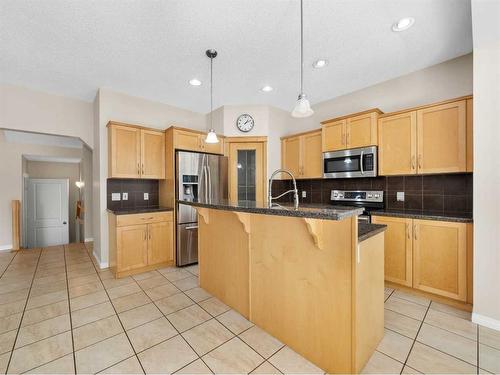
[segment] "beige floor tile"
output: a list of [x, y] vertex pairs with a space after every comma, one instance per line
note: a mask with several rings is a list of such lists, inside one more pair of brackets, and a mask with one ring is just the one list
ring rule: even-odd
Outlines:
[[163, 285], [167, 284], [171, 284], [170, 281], [160, 274], [156, 275], [156, 276], [137, 281], [137, 282], [142, 289], [149, 289]]
[[166, 267], [158, 269], [157, 270], [160, 274], [164, 275], [168, 273], [173, 272], [180, 270], [182, 270], [182, 268], [179, 268], [175, 266], [166, 266]]
[[237, 312], [233, 310], [229, 310], [216, 318], [225, 326], [235, 334], [238, 335], [245, 330], [253, 326], [253, 324]]
[[170, 339], [150, 348], [143, 352], [138, 354], [139, 359], [145, 370], [148, 374], [172, 373], [180, 369], [196, 359], [197, 359], [197, 355], [182, 338], [180, 334]]
[[197, 359], [181, 369], [178, 371], [174, 373], [177, 374], [201, 374], [199, 375], [206, 374], [212, 374], [212, 372], [205, 364], [201, 359]]
[[74, 365], [74, 361], [73, 354], [69, 354], [64, 356], [46, 364], [31, 370], [26, 373], [30, 374], [72, 374], [75, 372]]
[[183, 332], [212, 318], [211, 316], [197, 305], [193, 305], [191, 306], [168, 315], [167, 317], [169, 320], [179, 332]]
[[11, 315], [1, 318], [0, 319], [0, 334], [14, 329], [18, 329], [22, 317], [22, 313], [17, 313], [12, 315]]
[[134, 354], [133, 350], [125, 334], [123, 333], [92, 345], [80, 350], [75, 353], [77, 372], [86, 374], [91, 373], [96, 373], [130, 357]]
[[116, 335], [124, 331], [117, 316], [113, 315], [106, 318], [84, 325], [73, 330], [73, 335], [75, 350], [79, 350]]
[[100, 291], [94, 293], [74, 298], [70, 300], [70, 308], [72, 312], [92, 306], [109, 300], [107, 295], [105, 291]]
[[107, 270], [99, 272], [99, 276], [103, 281], [105, 280], [114, 279], [115, 277], [114, 273], [110, 270], [108, 268]]
[[13, 330], [0, 334], [0, 354], [1, 354], [12, 351], [16, 337], [17, 333], [17, 330]]
[[226, 305], [216, 298], [212, 297], [199, 303], [200, 306], [209, 313], [213, 316], [217, 316], [229, 310], [231, 308], [230, 307]]
[[477, 340], [477, 325], [467, 320], [460, 318], [456, 316], [444, 313], [434, 310], [429, 310], [425, 319], [425, 323], [444, 329], [457, 334], [468, 338], [472, 340]]
[[268, 362], [266, 361], [250, 373], [253, 374], [266, 374], [271, 375], [276, 374], [280, 374], [282, 373]]
[[287, 374], [300, 373], [304, 374], [305, 373], [310, 374], [323, 373], [323, 371], [319, 368], [298, 354], [288, 347], [286, 346], [279, 351], [270, 358], [268, 360], [273, 366], [282, 372]]
[[142, 291], [141, 290], [141, 288], [135, 283], [132, 283], [120, 286], [109, 289], [107, 289], [109, 296], [112, 300], [118, 298], [122, 297]]
[[256, 326], [253, 327], [244, 332], [240, 336], [240, 338], [266, 359], [275, 353], [285, 345], [263, 330]]
[[46, 294], [53, 293], [53, 292], [64, 291], [67, 293], [67, 284], [66, 280], [62, 280], [56, 282], [36, 287], [35, 285], [31, 290], [30, 294], [30, 298], [32, 298]]
[[137, 281], [144, 280], [153, 277], [157, 276], [161, 276], [161, 274], [156, 270], [152, 270], [152, 271], [140, 273], [141, 274], [132, 275], [132, 278]]
[[111, 289], [116, 287], [123, 286], [128, 284], [133, 283], [135, 284], [135, 280], [131, 277], [123, 277], [125, 278], [115, 279], [117, 278], [102, 280], [102, 282], [106, 289]]
[[28, 310], [31, 309], [51, 304], [62, 301], [67, 300], [68, 298], [67, 290], [61, 290], [59, 291], [53, 292], [29, 298], [26, 309]]
[[97, 282], [93, 282], [69, 288], [69, 292], [70, 298], [74, 298], [85, 295], [97, 292], [104, 289], [101, 282], [99, 281], [95, 281]]
[[25, 300], [28, 296], [29, 292], [29, 288], [23, 288], [25, 289], [21, 289], [1, 294], [0, 296], [0, 300], [4, 303], [8, 303], [17, 301], [21, 300]]
[[494, 348], [486, 345], [480, 344], [479, 347], [479, 367], [483, 369], [496, 374], [500, 374], [500, 350]]
[[236, 337], [203, 356], [203, 360], [216, 374], [241, 373], [248, 373], [264, 362], [264, 359], [249, 347], [242, 341]]
[[199, 265], [197, 264], [193, 264], [195, 265], [189, 265], [191, 266], [184, 267], [184, 271], [185, 270], [191, 273], [196, 276], [200, 275], [199, 274]]
[[186, 295], [198, 303], [202, 301], [212, 297], [212, 295], [211, 295], [203, 289], [199, 287], [198, 287], [185, 291]]
[[0, 278], [0, 299], [2, 294], [16, 291], [29, 288], [31, 285], [31, 280], [29, 279], [20, 281], [12, 282], [4, 281]]
[[486, 327], [480, 326], [478, 326], [479, 330], [479, 342], [481, 343], [497, 349], [500, 350], [500, 331], [494, 330]]
[[477, 342], [436, 327], [424, 323], [419, 332], [417, 339], [420, 342], [446, 353], [465, 361], [473, 365], [477, 365]]
[[362, 371], [363, 374], [399, 374], [404, 366], [403, 364], [388, 356], [382, 353], [375, 351], [367, 363]]
[[192, 305], [195, 303], [183, 293], [179, 293], [169, 297], [158, 300], [155, 302], [159, 309], [166, 315], [170, 314], [177, 311]]
[[68, 282], [70, 288], [73, 288], [81, 285], [85, 285], [85, 284], [98, 282], [100, 281], [98, 276], [96, 275], [98, 274], [89, 274], [91, 275], [82, 276], [74, 278], [69, 279]]
[[53, 318], [61, 315], [69, 313], [69, 304], [67, 300], [66, 300], [55, 303], [30, 310], [27, 310], [24, 315], [22, 321], [21, 326], [24, 326], [37, 323], [47, 319]]
[[14, 302], [5, 304], [0, 304], [0, 318], [1, 318], [18, 313], [23, 311], [25, 305], [25, 301], [18, 301]]
[[392, 296], [402, 299], [427, 307], [428, 307], [431, 301], [429, 299], [419, 295], [404, 291], [400, 290], [395, 290]]
[[5, 374], [7, 370], [7, 366], [10, 358], [11, 353], [10, 352], [6, 352], [8, 353], [0, 354], [0, 374]]
[[145, 290], [145, 292], [151, 299], [156, 301], [157, 300], [174, 295], [182, 292], [172, 284], [171, 283], [167, 281], [167, 284], [165, 284], [149, 289]]
[[133, 328], [143, 324], [159, 318], [163, 316], [159, 309], [153, 304], [149, 302], [149, 304], [132, 309], [119, 314], [120, 320], [127, 331]]
[[70, 330], [71, 328], [69, 314], [64, 314], [59, 316], [39, 322], [39, 323], [34, 324], [23, 327], [19, 330], [19, 334], [16, 343], [16, 348], [18, 348], [55, 335]]
[[118, 313], [119, 313], [150, 303], [151, 301], [145, 293], [141, 291], [137, 293], [132, 294], [112, 300], [112, 303]]
[[193, 276], [191, 273], [182, 269], [175, 269], [169, 272], [162, 272], [164, 270], [161, 270], [161, 272], [170, 282], [173, 282]]
[[198, 355], [202, 356], [211, 350], [231, 339], [234, 335], [215, 319], [212, 319], [185, 332], [182, 335], [190, 345], [197, 353]]
[[410, 350], [414, 340], [390, 330], [385, 329], [384, 337], [377, 348], [378, 351], [401, 362], [405, 362]]
[[399, 313], [420, 321], [424, 318], [427, 308], [427, 307], [399, 298], [395, 297], [394, 294], [385, 302], [385, 308]]
[[467, 311], [461, 310], [448, 305], [433, 301], [431, 304], [430, 309], [457, 316], [458, 317], [467, 320], [471, 321], [471, 313]]
[[418, 371], [406, 365], [405, 365], [401, 374], [409, 374], [407, 375], [414, 374], [420, 374], [422, 373]]
[[48, 338], [23, 347], [18, 349], [14, 350], [9, 367], [9, 373], [21, 373], [35, 368], [71, 353], [72, 353], [71, 331], [67, 331], [58, 335], [54, 336]]
[[416, 341], [407, 362], [407, 365], [415, 369], [424, 373], [455, 373], [453, 374], [464, 373], [469, 374], [476, 373], [476, 367], [449, 355], [417, 342]]
[[165, 317], [160, 318], [127, 331], [128, 336], [136, 352], [141, 352], [174, 336], [178, 333]]
[[385, 327], [396, 332], [413, 339], [415, 338], [419, 329], [421, 322], [417, 320], [413, 319], [401, 314], [385, 309], [384, 312], [384, 323]]
[[142, 368], [136, 356], [135, 355], [110, 367], [106, 369], [98, 374], [142, 374], [143, 372]]
[[195, 288], [199, 286], [198, 278], [195, 276], [191, 276], [191, 277], [172, 282], [176, 287], [182, 291], [187, 291], [187, 290]]
[[98, 320], [114, 315], [116, 315], [112, 305], [109, 301], [103, 303], [91, 306], [71, 313], [72, 319], [72, 323], [73, 329]]

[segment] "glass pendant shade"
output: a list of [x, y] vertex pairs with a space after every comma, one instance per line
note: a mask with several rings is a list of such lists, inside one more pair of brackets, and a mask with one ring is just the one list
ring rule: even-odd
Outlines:
[[205, 140], [205, 143], [212, 144], [220, 143], [219, 142], [219, 140], [216, 134], [214, 129], [210, 129]]
[[297, 101], [295, 106], [292, 112], [292, 116], [296, 118], [303, 118], [311, 116], [314, 112], [311, 108], [310, 104], [307, 98], [306, 98], [305, 94], [300, 94]]

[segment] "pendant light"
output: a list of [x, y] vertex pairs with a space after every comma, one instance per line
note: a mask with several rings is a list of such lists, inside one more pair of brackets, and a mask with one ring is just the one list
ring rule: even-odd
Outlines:
[[298, 99], [294, 108], [292, 112], [292, 116], [298, 118], [302, 118], [311, 116], [315, 112], [311, 109], [309, 101], [303, 91], [303, 0], [300, 0], [300, 35], [301, 33], [300, 46], [301, 61], [300, 70], [300, 93]]
[[213, 49], [206, 50], [206, 54], [210, 59], [210, 129], [205, 140], [205, 143], [212, 144], [219, 143], [219, 140], [217, 136], [213, 127], [213, 60], [217, 55], [217, 51]]

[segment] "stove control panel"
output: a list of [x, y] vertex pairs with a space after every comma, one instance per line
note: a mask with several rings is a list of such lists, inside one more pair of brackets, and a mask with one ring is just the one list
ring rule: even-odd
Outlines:
[[340, 201], [363, 202], [374, 202], [383, 203], [383, 191], [351, 191], [335, 190], [331, 190], [331, 201]]

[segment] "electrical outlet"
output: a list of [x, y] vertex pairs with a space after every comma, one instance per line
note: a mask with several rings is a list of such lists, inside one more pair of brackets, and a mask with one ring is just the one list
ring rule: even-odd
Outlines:
[[401, 201], [404, 202], [405, 200], [405, 193], [403, 192], [397, 192], [397, 197], [396, 195], [397, 201]]
[[120, 201], [121, 199], [120, 193], [112, 193], [112, 201]]
[[144, 193], [144, 200], [149, 200], [149, 193]]
[[128, 194], [127, 192], [123, 192], [122, 195], [122, 200], [128, 200]]
[[307, 192], [306, 191], [302, 191], [302, 198], [306, 198], [307, 196]]

